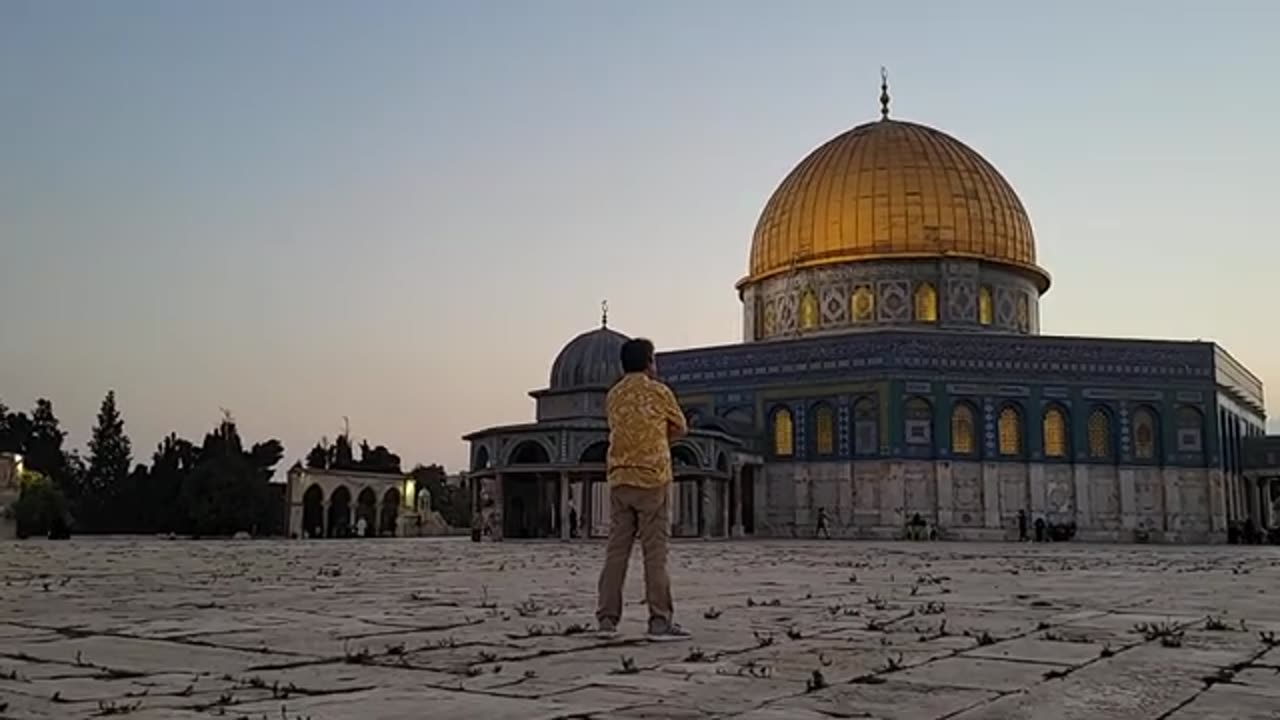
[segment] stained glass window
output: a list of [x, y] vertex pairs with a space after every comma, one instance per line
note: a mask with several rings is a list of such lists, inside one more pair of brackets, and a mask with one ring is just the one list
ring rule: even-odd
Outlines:
[[775, 411], [773, 419], [774, 427], [774, 455], [788, 457], [794, 454], [794, 432], [792, 416], [789, 410], [785, 408], [780, 408]]
[[998, 449], [1000, 454], [1004, 456], [1015, 456], [1021, 454], [1021, 417], [1017, 409], [1011, 406], [1006, 406], [1001, 411], [998, 418]]
[[818, 305], [816, 296], [813, 290], [809, 289], [803, 293], [801, 298], [799, 318], [801, 330], [807, 330], [816, 328], [818, 324]]
[[915, 317], [916, 322], [937, 322], [937, 292], [931, 283], [921, 283], [917, 288], [914, 295]]
[[1097, 408], [1090, 415], [1087, 426], [1089, 457], [1095, 459], [1105, 459], [1111, 457], [1111, 422], [1109, 414], [1103, 408]]
[[971, 407], [963, 402], [955, 406], [952, 413], [951, 422], [952, 448], [953, 453], [961, 455], [973, 454], [975, 447], [975, 420], [974, 413]]
[[979, 288], [978, 297], [978, 319], [980, 324], [986, 326], [992, 324], [993, 320], [993, 309], [992, 294], [990, 288], [983, 286]]
[[1045, 456], [1051, 458], [1062, 458], [1067, 456], [1067, 444], [1066, 419], [1064, 413], [1058, 407], [1050, 407], [1045, 412], [1043, 418], [1043, 436]]
[[1156, 444], [1155, 419], [1151, 410], [1145, 407], [1136, 410], [1133, 417], [1134, 431], [1134, 454], [1137, 459], [1146, 460], [1153, 460], [1156, 456]]
[[816, 407], [814, 420], [815, 434], [815, 446], [817, 455], [830, 455], [834, 453], [834, 417], [832, 409], [828, 406], [823, 405]]

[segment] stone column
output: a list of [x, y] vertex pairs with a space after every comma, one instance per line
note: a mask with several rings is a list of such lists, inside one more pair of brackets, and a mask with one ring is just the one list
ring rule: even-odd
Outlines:
[[559, 478], [559, 495], [560, 499], [559, 504], [559, 527], [561, 540], [569, 541], [571, 528], [569, 520], [570, 516], [570, 510], [569, 473], [561, 470]]
[[720, 519], [719, 522], [720, 532], [718, 537], [726, 538], [730, 537], [731, 518], [730, 517], [730, 495], [729, 486], [730, 480], [726, 478], [722, 480], [717, 480], [714, 486], [718, 490], [717, 494], [718, 500], [717, 511]]
[[304, 511], [303, 503], [299, 502], [290, 504], [288, 527], [286, 530], [286, 536], [295, 535], [299, 538], [305, 537], [310, 530], [303, 527]]
[[327, 499], [322, 502], [322, 510], [320, 520], [320, 538], [328, 537], [330, 531], [329, 522], [330, 501]]
[[699, 497], [697, 525], [695, 527], [699, 526], [699, 533], [701, 537], [705, 539], [710, 537], [711, 523], [710, 498], [709, 481], [707, 477], [702, 476], [697, 479], [697, 485]]
[[582, 502], [581, 521], [583, 525], [582, 532], [584, 539], [588, 539], [591, 537], [594, 512], [595, 508], [593, 494], [594, 476], [589, 474], [582, 479]]
[[505, 478], [502, 473], [495, 473], [493, 481], [493, 491], [491, 495], [494, 504], [488, 513], [486, 521], [490, 523], [490, 536], [492, 540], [499, 541], [503, 540], [505, 519], [505, 501], [504, 492]]
[[743, 488], [742, 477], [743, 465], [734, 464], [732, 472], [733, 493], [733, 506], [731, 510], [731, 516], [730, 537], [740, 537], [744, 535], [742, 511], [742, 494]]

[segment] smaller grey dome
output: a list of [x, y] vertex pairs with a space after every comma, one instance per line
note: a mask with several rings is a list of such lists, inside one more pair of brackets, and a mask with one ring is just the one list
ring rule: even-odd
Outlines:
[[620, 353], [622, 345], [631, 338], [603, 326], [579, 335], [569, 342], [558, 354], [551, 368], [549, 390], [567, 390], [579, 388], [609, 387], [623, 375]]

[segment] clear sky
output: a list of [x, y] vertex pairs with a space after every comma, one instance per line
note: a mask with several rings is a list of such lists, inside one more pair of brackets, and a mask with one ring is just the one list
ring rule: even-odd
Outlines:
[[1280, 178], [1279, 3], [1263, 0], [1037, 3], [1018, 2], [530, 1], [225, 2], [0, 0], [0, 399], [17, 408], [48, 395], [80, 447], [105, 390], [114, 387], [141, 457], [170, 429], [198, 439], [229, 408], [252, 439], [279, 436], [294, 459], [350, 417], [353, 435], [388, 444], [409, 462], [436, 461], [463, 470], [465, 430], [532, 417], [528, 390], [544, 386], [550, 362], [563, 342], [598, 323], [598, 301], [609, 298], [612, 326], [671, 348], [740, 339], [740, 311], [733, 284], [745, 271], [751, 232], [764, 201], [794, 164], [830, 136], [876, 116], [880, 65], [889, 66], [894, 115], [946, 130], [987, 156], [1017, 188], [1033, 219], [1042, 264], [1056, 280], [1041, 308], [1046, 333], [1216, 339], [1265, 380], [1273, 414], [1280, 415], [1280, 330], [1274, 322], [1279, 253], [1274, 224]]

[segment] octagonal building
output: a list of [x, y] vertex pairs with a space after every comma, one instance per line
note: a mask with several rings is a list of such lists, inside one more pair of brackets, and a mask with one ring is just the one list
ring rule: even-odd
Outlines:
[[[1040, 333], [1039, 300], [1050, 287], [1050, 274], [1038, 264], [1032, 222], [1009, 182], [987, 160], [958, 139], [931, 127], [889, 118], [886, 92], [880, 118], [837, 135], [802, 159], [766, 202], [751, 240], [747, 275], [736, 284], [743, 308], [742, 344], [661, 352], [658, 366], [696, 428], [684, 465], [695, 464], [699, 484], [676, 485], [685, 524], [701, 533], [812, 538], [823, 513], [834, 537], [903, 537], [921, 524], [940, 539], [1016, 539], [1021, 516], [1083, 541], [1223, 542], [1231, 524], [1270, 525], [1274, 484], [1245, 479], [1241, 451], [1246, 438], [1265, 434], [1261, 381], [1215, 343], [1052, 336]], [[539, 396], [538, 419], [548, 432], [548, 473], [576, 464], [575, 428], [557, 429], [566, 417], [548, 407], [561, 372], [558, 360], [549, 395]], [[511, 439], [497, 428], [471, 434], [473, 470], [490, 479], [483, 503], [505, 494], [491, 461]], [[593, 388], [567, 394], [555, 403], [603, 433], [601, 401], [615, 370], [592, 374]], [[585, 508], [581, 525], [604, 528], [603, 503], [570, 495], [562, 507]]]

